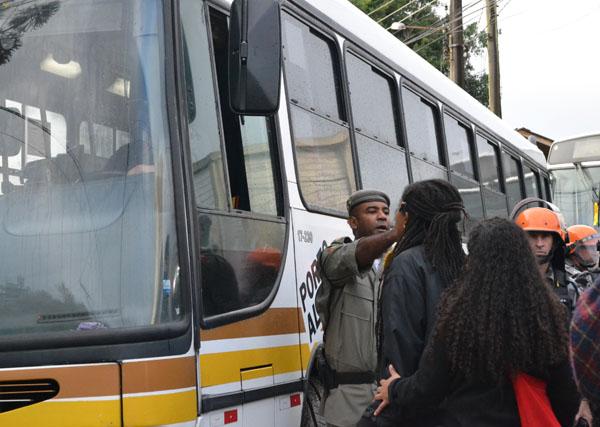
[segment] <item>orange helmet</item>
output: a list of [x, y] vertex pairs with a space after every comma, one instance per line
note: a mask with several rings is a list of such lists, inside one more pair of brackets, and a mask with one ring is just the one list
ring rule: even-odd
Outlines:
[[568, 227], [567, 231], [568, 235], [569, 243], [567, 246], [569, 255], [575, 251], [576, 246], [583, 245], [596, 245], [600, 239], [600, 235], [597, 230], [590, 226], [584, 225], [575, 225]]
[[515, 223], [525, 231], [538, 231], [554, 233], [558, 235], [564, 242], [566, 235], [560, 216], [557, 213], [547, 208], [533, 207], [522, 211], [516, 218]]

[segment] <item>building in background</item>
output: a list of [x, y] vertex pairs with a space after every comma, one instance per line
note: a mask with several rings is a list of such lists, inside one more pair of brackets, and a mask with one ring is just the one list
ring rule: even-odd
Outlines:
[[540, 134], [534, 132], [524, 127], [522, 127], [515, 130], [537, 146], [544, 154], [547, 159], [550, 147], [554, 141], [554, 140]]

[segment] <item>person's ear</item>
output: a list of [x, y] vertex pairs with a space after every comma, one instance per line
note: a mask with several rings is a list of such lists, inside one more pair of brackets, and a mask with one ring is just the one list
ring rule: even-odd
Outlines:
[[352, 230], [357, 230], [358, 226], [358, 222], [356, 217], [352, 216], [350, 216], [347, 221], [348, 224]]

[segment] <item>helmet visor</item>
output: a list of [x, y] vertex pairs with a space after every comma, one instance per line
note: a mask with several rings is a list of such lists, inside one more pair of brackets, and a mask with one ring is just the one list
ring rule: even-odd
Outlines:
[[587, 268], [592, 268], [597, 267], [600, 255], [599, 250], [600, 234], [594, 234], [576, 242], [575, 247], [574, 253], [579, 259], [581, 263]]

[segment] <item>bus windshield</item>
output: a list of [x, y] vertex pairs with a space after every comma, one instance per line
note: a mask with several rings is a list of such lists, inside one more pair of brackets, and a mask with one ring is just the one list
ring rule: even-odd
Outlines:
[[592, 167], [582, 167], [578, 164], [575, 168], [550, 170], [553, 190], [553, 200], [559, 207], [564, 216], [565, 220], [568, 224], [582, 224], [591, 225], [595, 224], [594, 203], [598, 201], [600, 189], [600, 166]]
[[178, 262], [164, 82], [164, 54], [162, 2], [158, 0], [26, 0], [5, 2], [0, 11], [0, 260], [0, 334], [5, 337], [56, 332], [78, 334], [97, 329], [142, 327], [181, 319], [182, 315], [178, 277]]

